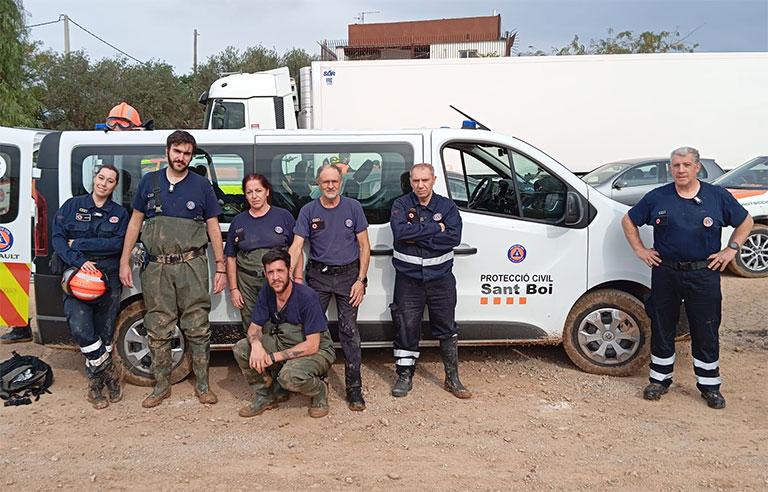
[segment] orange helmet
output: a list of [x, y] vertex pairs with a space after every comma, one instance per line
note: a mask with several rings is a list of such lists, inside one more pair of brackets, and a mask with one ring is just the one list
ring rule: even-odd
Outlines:
[[93, 273], [71, 267], [65, 271], [62, 277], [61, 285], [64, 292], [77, 298], [84, 301], [90, 301], [95, 300], [102, 296], [106, 291], [106, 283], [103, 274], [98, 270]]
[[112, 130], [130, 130], [136, 128], [143, 126], [142, 125], [138, 111], [131, 106], [124, 102], [112, 108], [106, 121], [107, 127]]

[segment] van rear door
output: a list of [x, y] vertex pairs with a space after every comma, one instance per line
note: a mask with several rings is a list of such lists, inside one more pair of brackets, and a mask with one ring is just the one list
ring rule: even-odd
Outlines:
[[32, 256], [32, 224], [35, 208], [32, 191], [33, 155], [36, 132], [31, 130], [0, 128], [0, 325], [9, 326], [27, 326], [29, 318], [29, 300]]

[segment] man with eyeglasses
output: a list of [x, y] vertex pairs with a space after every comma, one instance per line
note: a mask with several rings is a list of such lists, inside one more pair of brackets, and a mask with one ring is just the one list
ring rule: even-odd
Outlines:
[[321, 166], [317, 174], [317, 179], [322, 195], [306, 205], [301, 210], [294, 229], [294, 240], [289, 250], [293, 266], [291, 272], [297, 282], [302, 282], [301, 265], [296, 264], [305, 241], [310, 241], [310, 250], [306, 273], [307, 285], [313, 288], [319, 295], [323, 310], [327, 309], [331, 296], [335, 296], [338, 315], [338, 329], [339, 339], [345, 358], [345, 378], [348, 407], [355, 412], [365, 410], [365, 402], [362, 395], [361, 368], [361, 340], [357, 322], [358, 306], [362, 303], [365, 293], [370, 255], [367, 221], [360, 203], [353, 199], [341, 196], [342, 172], [336, 165], [328, 163]]
[[256, 396], [252, 403], [238, 410], [241, 417], [253, 417], [278, 406], [278, 400], [275, 394], [274, 379], [286, 390], [303, 394], [311, 398], [309, 417], [320, 418], [328, 415], [327, 388], [322, 379], [336, 358], [327, 326], [327, 321], [317, 293], [308, 287], [291, 281], [289, 275], [292, 257], [285, 251], [276, 247], [263, 255], [262, 263], [269, 288], [260, 289], [246, 337], [234, 345], [233, 354], [248, 384]]

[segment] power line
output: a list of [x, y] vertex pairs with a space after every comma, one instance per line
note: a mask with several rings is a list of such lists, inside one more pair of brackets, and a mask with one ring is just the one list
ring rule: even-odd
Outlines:
[[[95, 34], [79, 24], [70, 17], [69, 16], [69, 21], [82, 30], [93, 37], [112, 48], [118, 52], [135, 61], [141, 64], [145, 63], [124, 51], [118, 48], [112, 44]], [[33, 25], [25, 26], [27, 28], [32, 28], [57, 23], [63, 20], [64, 15], [60, 15], [57, 20]]]

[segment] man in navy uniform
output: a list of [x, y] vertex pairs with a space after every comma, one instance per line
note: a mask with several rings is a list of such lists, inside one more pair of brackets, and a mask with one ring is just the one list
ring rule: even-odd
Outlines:
[[394, 238], [393, 264], [396, 270], [394, 300], [390, 306], [395, 332], [393, 347], [398, 377], [391, 394], [396, 397], [404, 397], [411, 390], [416, 361], [420, 354], [419, 344], [424, 306], [428, 307], [433, 336], [439, 340], [445, 372], [445, 389], [459, 398], [471, 398], [472, 394], [459, 380], [457, 347], [459, 328], [455, 321], [455, 308], [457, 301], [456, 280], [452, 272], [453, 260], [453, 248], [461, 244], [462, 222], [458, 211], [453, 201], [432, 192], [436, 179], [432, 164], [414, 164], [410, 171], [410, 184], [413, 191], [395, 200], [391, 213], [390, 223]]
[[361, 340], [357, 322], [358, 307], [363, 300], [367, 283], [367, 273], [370, 257], [370, 249], [367, 229], [368, 224], [359, 201], [339, 195], [342, 182], [342, 171], [335, 164], [323, 164], [317, 173], [317, 182], [323, 195], [306, 205], [300, 211], [294, 230], [294, 240], [289, 250], [292, 264], [291, 271], [296, 281], [301, 281], [301, 265], [297, 265], [305, 239], [311, 243], [306, 275], [307, 285], [317, 292], [325, 311], [332, 295], [336, 297], [339, 340], [345, 356], [345, 379], [348, 407], [355, 412], [366, 409], [361, 389]]
[[[670, 166], [673, 182], [650, 191], [622, 218], [622, 226], [628, 241], [640, 260], [652, 268], [652, 282], [650, 299], [646, 303], [646, 311], [651, 319], [652, 334], [651, 347], [650, 382], [643, 392], [644, 399], [657, 400], [666, 393], [672, 382], [675, 353], [674, 339], [682, 300], [685, 307], [690, 327], [693, 363], [698, 389], [710, 408], [725, 408], [725, 400], [720, 392], [721, 380], [719, 370], [719, 340], [718, 331], [721, 320], [721, 303], [720, 274], [733, 259], [751, 230], [753, 221], [747, 212], [726, 189], [699, 181], [696, 176], [701, 167], [698, 150], [690, 147], [681, 147], [672, 152]], [[644, 247], [637, 228], [642, 225], [651, 225], [654, 229], [654, 242], [652, 250]], [[727, 246], [721, 250], [721, 229], [725, 226], [736, 227]]]

